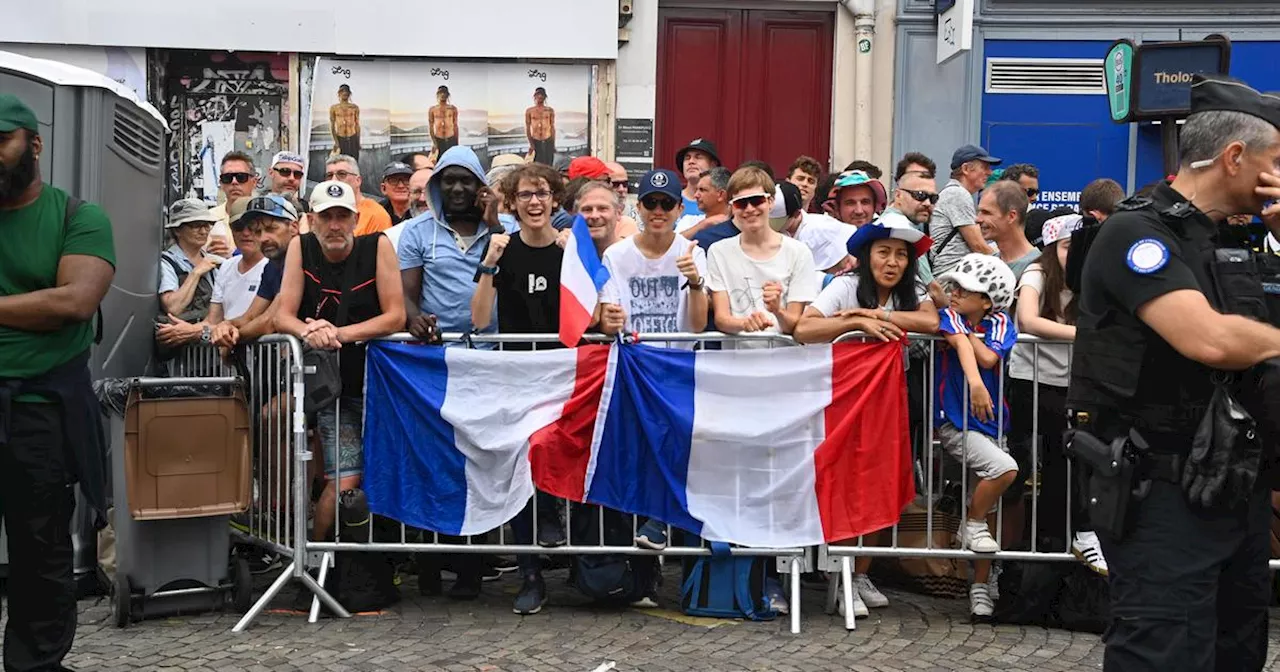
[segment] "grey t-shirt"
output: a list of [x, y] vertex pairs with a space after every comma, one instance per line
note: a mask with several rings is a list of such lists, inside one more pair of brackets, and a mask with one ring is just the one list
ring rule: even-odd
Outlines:
[[959, 231], [947, 241], [948, 236], [959, 227], [976, 225], [976, 212], [973, 195], [960, 184], [959, 180], [951, 179], [939, 194], [939, 200], [934, 209], [929, 225], [929, 234], [934, 242], [932, 250], [935, 257], [932, 263], [932, 273], [936, 276], [945, 273], [958, 264], [962, 257], [971, 251]]
[[1008, 265], [1013, 272], [1016, 281], [1020, 281], [1024, 273], [1032, 263], [1038, 261], [1042, 254], [1040, 250], [1034, 248], [1018, 259], [1008, 263]]

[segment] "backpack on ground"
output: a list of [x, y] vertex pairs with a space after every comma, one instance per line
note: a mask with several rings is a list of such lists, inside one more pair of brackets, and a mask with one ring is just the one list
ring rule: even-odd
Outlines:
[[[768, 564], [773, 558], [732, 556], [729, 545], [721, 542], [710, 542], [712, 556], [699, 558], [687, 564], [681, 591], [681, 609], [687, 615], [721, 618], [736, 618], [761, 621], [774, 619], [776, 615], [766, 595], [766, 575]], [[698, 537], [689, 537], [696, 545]]]
[[1014, 561], [1005, 563], [999, 580], [1000, 598], [995, 608], [994, 619], [999, 623], [1042, 626], [1098, 634], [1103, 632], [1109, 618], [1109, 589], [1106, 578], [1095, 573], [1084, 565], [1071, 563]]
[[[600, 602], [627, 604], [643, 598], [653, 579], [655, 557], [612, 554], [585, 554], [574, 557], [573, 584], [583, 595]], [[575, 502], [571, 504], [572, 525], [570, 531], [572, 542], [577, 545], [592, 546], [600, 545], [629, 547], [633, 545], [632, 516], [596, 505]], [[601, 536], [601, 516], [603, 516], [603, 540]]]
[[[384, 552], [342, 551], [335, 553], [335, 566], [329, 573], [325, 588], [344, 608], [353, 613], [377, 611], [397, 603], [401, 597], [395, 584], [394, 567], [390, 554]], [[353, 489], [341, 492], [339, 499], [339, 521], [342, 526], [342, 540], [356, 543], [369, 540], [369, 527], [375, 526], [374, 539], [378, 540], [375, 518], [370, 514], [364, 490]]]

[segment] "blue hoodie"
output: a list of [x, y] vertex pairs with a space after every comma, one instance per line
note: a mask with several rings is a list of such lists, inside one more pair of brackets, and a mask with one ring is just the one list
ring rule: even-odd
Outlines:
[[[446, 223], [433, 215], [444, 211], [439, 179], [446, 167], [463, 166], [485, 185], [485, 174], [474, 151], [465, 146], [455, 146], [446, 151], [438, 160], [427, 188], [431, 210], [407, 222], [397, 248], [401, 270], [422, 267], [422, 286], [419, 306], [423, 313], [436, 315], [440, 332], [470, 332], [475, 329], [471, 319], [470, 302], [476, 287], [474, 277], [489, 239], [488, 230], [481, 224], [478, 235], [463, 252], [460, 248], [460, 238]], [[497, 317], [480, 333], [497, 333]]]

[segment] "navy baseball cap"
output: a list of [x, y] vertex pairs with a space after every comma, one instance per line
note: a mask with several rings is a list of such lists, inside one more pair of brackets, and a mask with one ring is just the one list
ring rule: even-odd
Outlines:
[[998, 165], [1002, 163], [1002, 159], [991, 156], [983, 147], [975, 145], [964, 145], [956, 150], [951, 161], [951, 169], [954, 170], [966, 163], [976, 160], [982, 161], [993, 166]]
[[639, 181], [638, 198], [642, 198], [653, 193], [663, 193], [682, 203], [682, 196], [680, 182], [680, 176], [674, 171], [667, 169], [654, 169], [645, 173]]

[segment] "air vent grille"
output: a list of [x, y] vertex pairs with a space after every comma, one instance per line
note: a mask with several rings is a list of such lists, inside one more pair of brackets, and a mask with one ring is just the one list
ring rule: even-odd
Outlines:
[[999, 58], [993, 57], [986, 60], [986, 93], [1034, 94], [1067, 94], [1106, 95], [1102, 59], [1012, 58]]
[[119, 150], [148, 167], [161, 168], [163, 163], [162, 136], [150, 127], [146, 119], [124, 105], [116, 103], [113, 128], [113, 141]]

